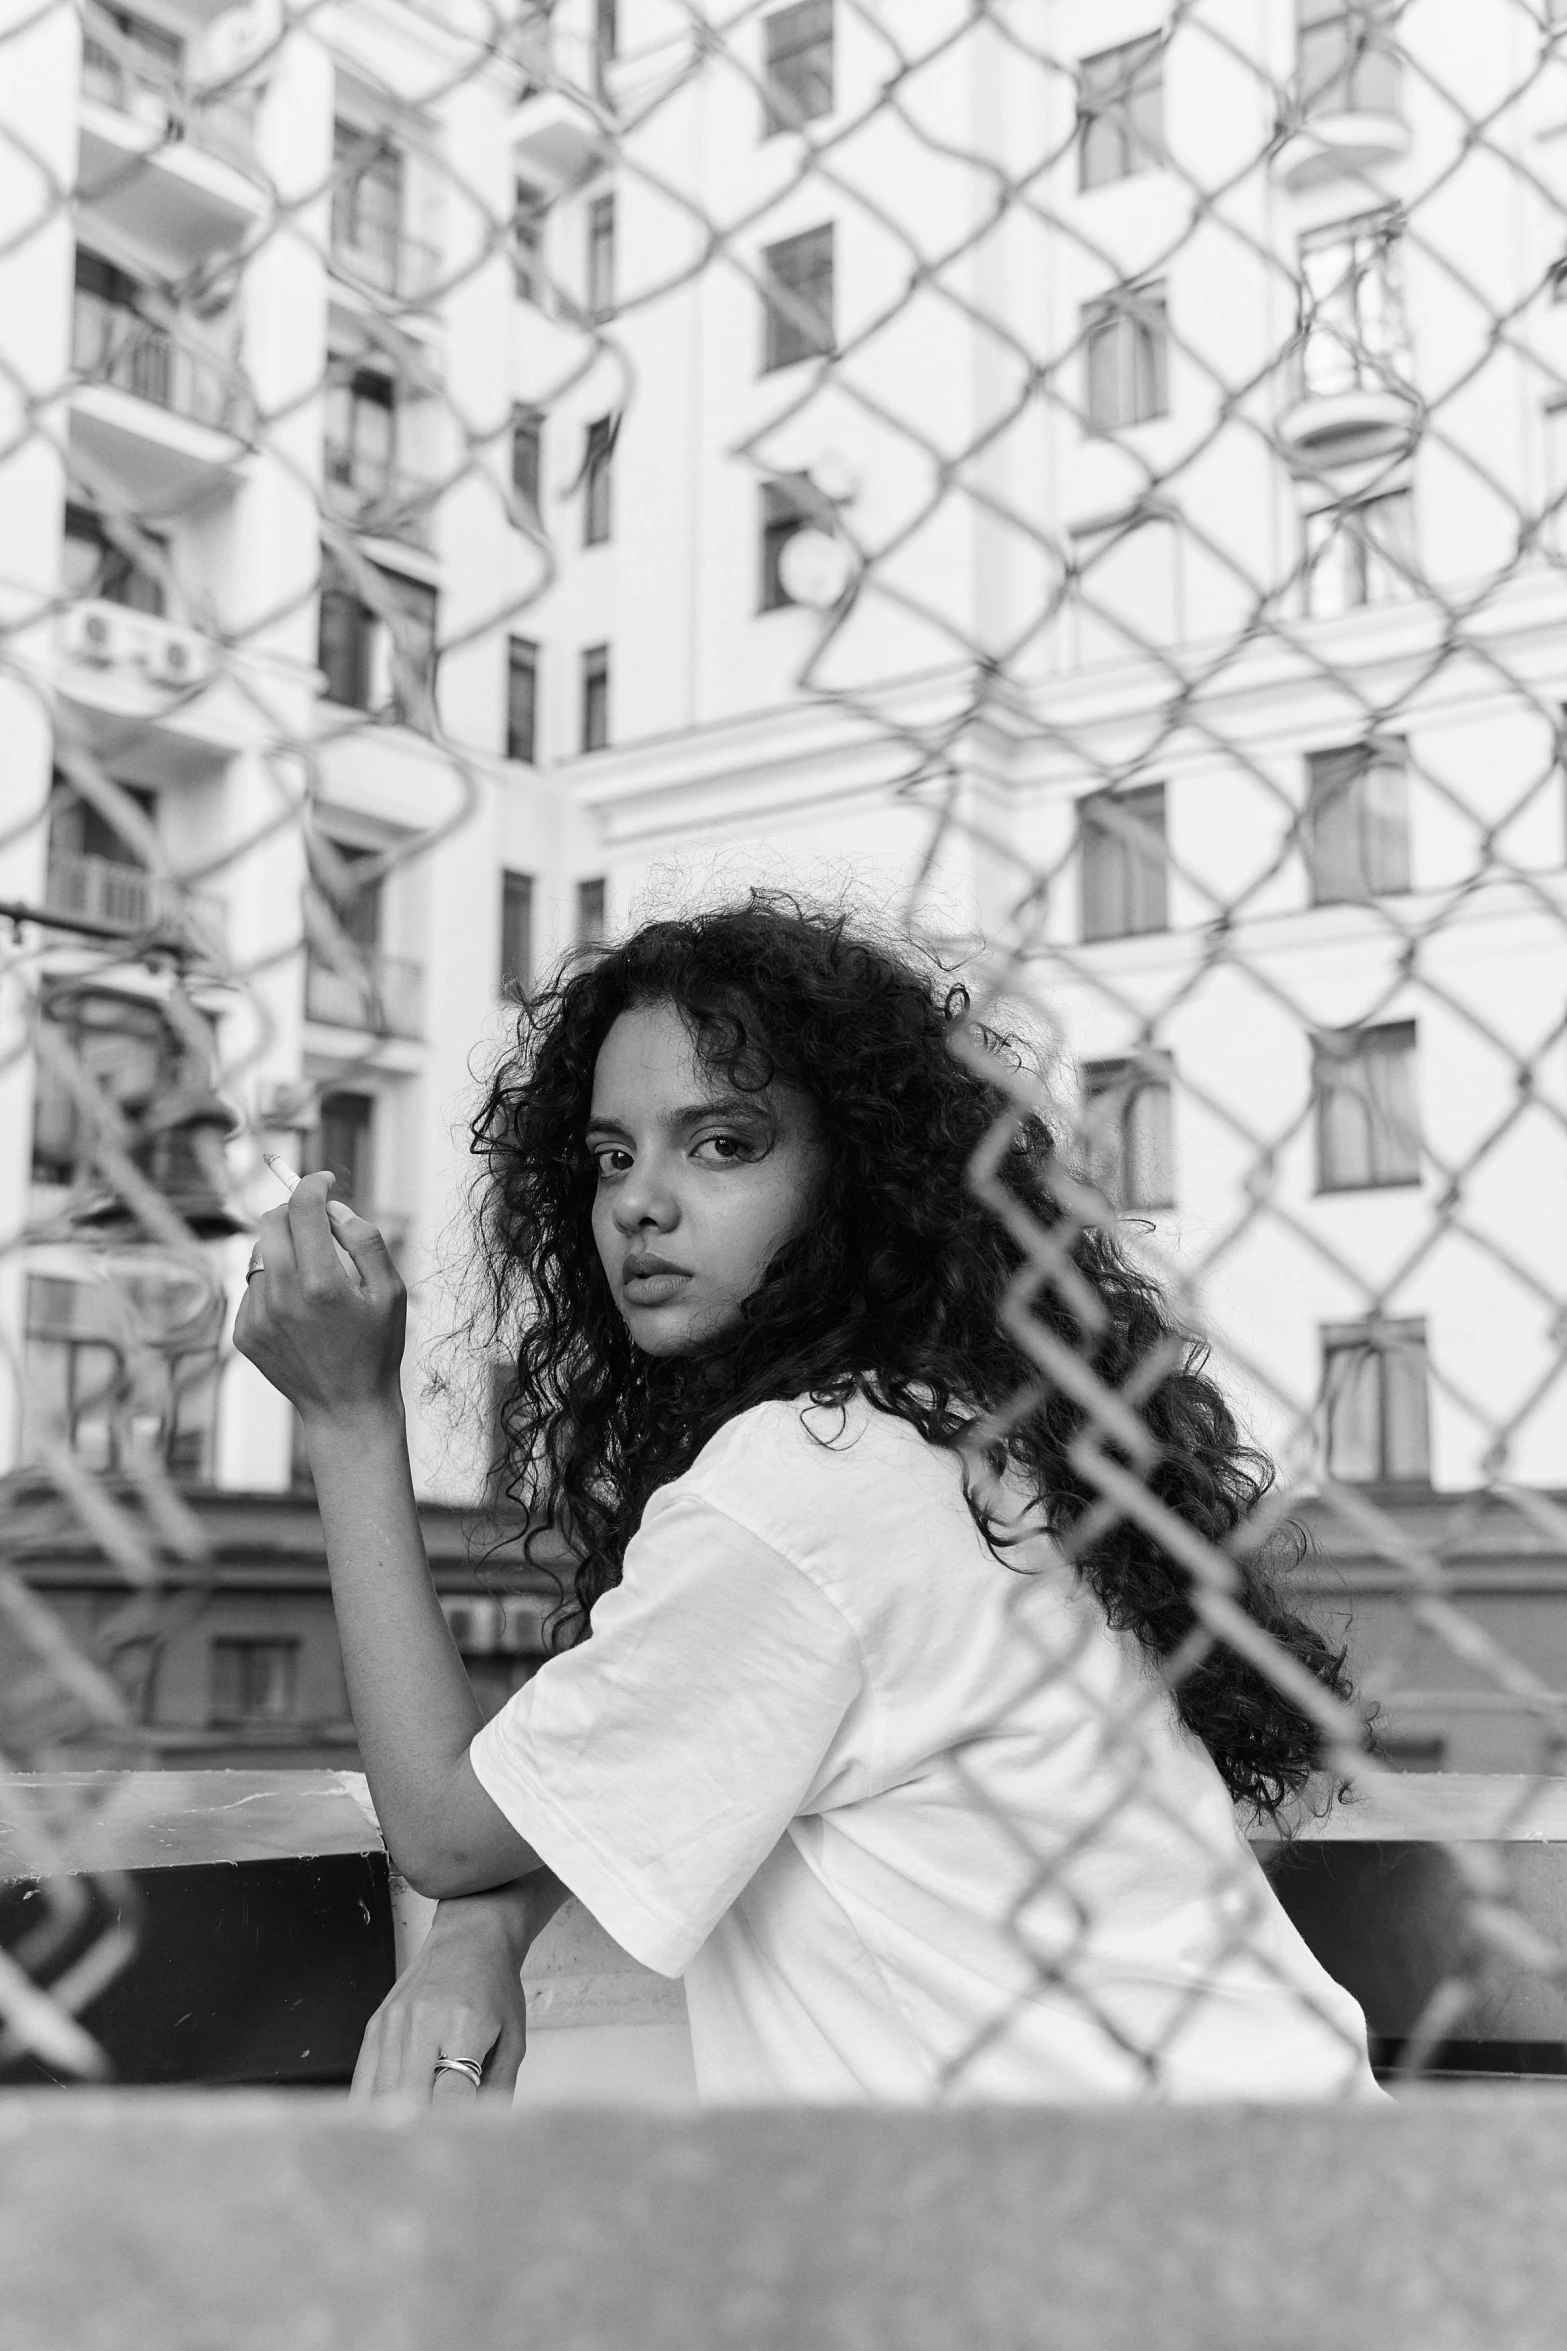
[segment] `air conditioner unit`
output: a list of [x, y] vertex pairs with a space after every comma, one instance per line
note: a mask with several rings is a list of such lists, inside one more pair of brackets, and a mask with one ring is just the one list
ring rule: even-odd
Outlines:
[[228, 9], [213, 20], [193, 44], [188, 55], [187, 84], [195, 96], [234, 83], [247, 76], [259, 81], [270, 76], [283, 28], [282, 0], [248, 0], [248, 4]]
[[104, 601], [92, 600], [76, 606], [64, 615], [62, 627], [62, 647], [68, 658], [104, 666], [135, 658], [140, 626], [130, 613]]
[[193, 688], [204, 683], [211, 674], [211, 649], [207, 641], [189, 630], [177, 627], [154, 627], [148, 634], [143, 658], [147, 676], [155, 683], [175, 688]]

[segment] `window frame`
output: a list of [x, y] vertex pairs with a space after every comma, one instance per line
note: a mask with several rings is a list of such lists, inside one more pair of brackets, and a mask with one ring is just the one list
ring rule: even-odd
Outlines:
[[542, 519], [543, 439], [545, 412], [531, 404], [518, 402], [512, 408], [509, 456], [510, 483], [515, 503], [528, 518], [538, 524]]
[[[505, 757], [524, 765], [537, 766], [539, 681], [541, 650], [538, 641], [511, 634], [507, 640], [507, 689]], [[526, 728], [518, 725], [518, 681], [525, 676], [528, 680]]]
[[[1167, 789], [1159, 782], [1116, 791], [1108, 790], [1081, 795], [1076, 804], [1080, 940], [1085, 944], [1164, 933], [1170, 929], [1168, 894], [1169, 873]], [[1111, 872], [1110, 859], [1119, 865], [1118, 894], [1127, 919], [1122, 922], [1105, 909], [1115, 890], [1095, 902], [1095, 874]], [[1139, 833], [1158, 844], [1158, 857], [1141, 856], [1142, 880], [1139, 884]], [[1101, 823], [1099, 811], [1119, 810], [1122, 823]], [[1140, 811], [1158, 807], [1158, 824], [1145, 823]], [[1157, 876], [1156, 885], [1148, 882], [1150, 872]]]
[[[1429, 1325], [1424, 1317], [1394, 1318], [1373, 1316], [1356, 1323], [1324, 1325], [1320, 1332], [1321, 1365], [1320, 1400], [1322, 1461], [1325, 1474], [1337, 1484], [1415, 1488], [1429, 1487], [1431, 1474]], [[1363, 1476], [1345, 1474], [1341, 1439], [1338, 1449], [1339, 1467], [1334, 1468], [1335, 1359], [1353, 1358], [1375, 1365], [1374, 1440], [1369, 1450], [1374, 1466]], [[1385, 1366], [1395, 1354], [1418, 1366], [1418, 1379], [1406, 1389], [1402, 1402], [1414, 1401], [1415, 1468], [1406, 1470], [1391, 1467], [1397, 1449], [1396, 1400]], [[1336, 1393], [1341, 1404], [1350, 1391], [1341, 1382]]]
[[579, 748], [583, 756], [610, 748], [610, 648], [607, 641], [582, 648], [580, 667]]
[[503, 997], [514, 993], [525, 1001], [531, 989], [534, 963], [534, 924], [537, 890], [535, 875], [505, 866], [501, 876], [501, 898], [498, 991]]
[[[1316, 1150], [1316, 1189], [1317, 1195], [1358, 1193], [1417, 1187], [1424, 1181], [1424, 1142], [1419, 1111], [1418, 1025], [1413, 1019], [1378, 1022], [1339, 1031], [1318, 1031], [1312, 1038], [1312, 1097]], [[1334, 1143], [1334, 1096], [1352, 1099], [1365, 1121], [1365, 1174], [1344, 1173], [1347, 1158]], [[1332, 1073], [1355, 1069], [1372, 1073], [1379, 1061], [1398, 1072], [1385, 1087], [1407, 1086], [1404, 1122], [1377, 1100], [1372, 1074], [1363, 1085], [1349, 1086]]]
[[[836, 33], [834, 0], [790, 0], [790, 4], [770, 10], [762, 19], [763, 142], [833, 114], [836, 104]], [[802, 100], [792, 85], [790, 70], [798, 58], [818, 60], [825, 53], [825, 76], [807, 67], [804, 77], [807, 96]]]
[[[1174, 1138], [1174, 1063], [1169, 1052], [1150, 1048], [1131, 1055], [1085, 1061], [1080, 1066], [1084, 1142], [1093, 1180], [1119, 1213], [1167, 1211], [1177, 1207]], [[1150, 1097], [1163, 1101], [1162, 1135], [1150, 1155], [1142, 1152], [1134, 1128], [1143, 1100]], [[1114, 1162], [1108, 1174], [1098, 1163], [1098, 1145], [1109, 1146], [1103, 1155]], [[1147, 1161], [1148, 1181], [1143, 1179], [1142, 1159]]]
[[[761, 248], [760, 273], [763, 298], [763, 348], [761, 373], [766, 374], [835, 354], [837, 285], [836, 223], [826, 221]], [[825, 289], [825, 299], [814, 303], [806, 298], [806, 289]], [[811, 264], [799, 270], [793, 280], [787, 273], [799, 258]]]
[[[1156, 422], [1170, 415], [1170, 347], [1167, 281], [1162, 279], [1121, 286], [1084, 304], [1079, 317], [1084, 370], [1083, 415], [1085, 429], [1096, 435], [1108, 435]], [[1112, 372], [1107, 383], [1102, 355], [1108, 350]]]
[[615, 193], [607, 191], [589, 200], [586, 217], [585, 312], [589, 324], [598, 325], [612, 320], [616, 313], [617, 243], [617, 214]]
[[[1077, 131], [1079, 191], [1087, 193], [1165, 164], [1164, 113], [1164, 59], [1168, 39], [1157, 30], [1082, 57], [1078, 61]], [[1097, 169], [1092, 161], [1101, 133], [1106, 133], [1113, 152], [1113, 168]], [[1151, 133], [1137, 118], [1138, 103], [1153, 92], [1156, 127]], [[1125, 60], [1113, 77], [1096, 71]], [[1144, 70], [1151, 61], [1156, 69], [1150, 77]], [[1096, 90], [1091, 86], [1097, 78], [1104, 85]]]
[[613, 462], [619, 423], [619, 416], [607, 415], [590, 420], [586, 427], [581, 477], [583, 506], [583, 547], [609, 544], [613, 533]]
[[[207, 1724], [208, 1729], [256, 1730], [296, 1723], [300, 1720], [301, 1671], [304, 1643], [300, 1635], [214, 1633], [208, 1647]], [[286, 1703], [280, 1708], [248, 1705], [250, 1677], [244, 1665], [267, 1653], [285, 1664]], [[223, 1706], [219, 1657], [233, 1660], [237, 1668], [238, 1693], [232, 1711]]]
[[[1380, 898], [1407, 894], [1412, 888], [1408, 761], [1407, 746], [1401, 737], [1372, 737], [1350, 745], [1323, 747], [1306, 753], [1306, 797], [1301, 838], [1312, 906], [1369, 904]], [[1398, 804], [1393, 825], [1378, 825], [1371, 787], [1372, 779], [1397, 775]], [[1349, 836], [1347, 855], [1343, 841], [1329, 841], [1330, 821]], [[1340, 886], [1333, 876], [1347, 874], [1352, 860], [1357, 872]]]

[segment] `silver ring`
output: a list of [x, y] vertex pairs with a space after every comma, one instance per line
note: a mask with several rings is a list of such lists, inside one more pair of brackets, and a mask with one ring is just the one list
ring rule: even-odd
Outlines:
[[433, 2070], [433, 2078], [447, 2072], [461, 2074], [477, 2092], [482, 2081], [482, 2062], [475, 2059], [448, 2056], [445, 2052], [438, 2052], [437, 2060]]
[[266, 1270], [258, 1250], [253, 1250], [251, 1258], [245, 1273], [246, 1285], [258, 1274]]

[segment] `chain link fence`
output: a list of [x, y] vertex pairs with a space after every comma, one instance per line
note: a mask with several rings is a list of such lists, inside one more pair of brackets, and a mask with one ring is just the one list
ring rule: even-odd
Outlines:
[[[422, 1132], [459, 1096], [495, 987], [633, 909], [660, 861], [834, 857], [967, 955], [979, 1015], [1026, 998], [1056, 1055], [1045, 1109], [1076, 1141], [1065, 1223], [1038, 1229], [977, 1169], [1049, 1286], [1082, 1226], [1121, 1213], [1283, 1473], [1266, 1510], [1310, 1519], [1321, 1610], [1342, 1620], [1392, 1758], [1502, 1763], [1517, 1830], [1548, 1804], [1567, 1722], [1563, 1184], [1567, 1127], [1567, 579], [1567, 39], [1548, 0], [1188, 0], [1162, 10], [1061, 0], [560, 1], [557, 7], [11, 4], [0, 10], [0, 1102], [0, 1319], [10, 1471], [0, 1494], [0, 1741], [13, 1768], [158, 1760], [157, 1659], [207, 1598], [206, 1490], [284, 1484], [288, 1433], [235, 1400], [227, 1339], [267, 1144], [354, 1170], [356, 1104], [422, 1083]], [[1369, 1781], [1364, 1723], [1270, 1649], [1234, 1602], [1237, 1556], [1170, 1518], [1143, 1486], [1139, 1395], [1103, 1392], [1019, 1296], [1016, 1331], [1046, 1379], [1091, 1396], [1084, 1474], [1188, 1571], [1202, 1633], [1251, 1655], [1318, 1719], [1339, 1767]], [[1, 2049], [90, 2073], [98, 2056], [75, 2019], [125, 1957], [121, 1929], [57, 1969], [74, 1921], [59, 1877], [44, 1922], [0, 1960]], [[1414, 2038], [1418, 2063], [1497, 1965], [1560, 1981], [1567, 1959], [1515, 1910], [1489, 1845], [1459, 1842], [1473, 1944]], [[77, 1638], [24, 1566], [53, 1496], [121, 1583]], [[408, 1257], [420, 1276], [461, 1162], [406, 1130]], [[56, 1823], [21, 1789], [10, 1803], [43, 1872]], [[1476, 1586], [1476, 1553], [1528, 1571]]]

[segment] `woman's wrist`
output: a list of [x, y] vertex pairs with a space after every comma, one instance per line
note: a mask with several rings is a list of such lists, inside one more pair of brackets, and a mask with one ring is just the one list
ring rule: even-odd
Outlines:
[[541, 1868], [507, 1885], [478, 1893], [444, 1898], [438, 1904], [430, 1932], [464, 1935], [478, 1931], [500, 1938], [520, 1966], [536, 1938], [566, 1896], [566, 1891], [547, 1869]]

